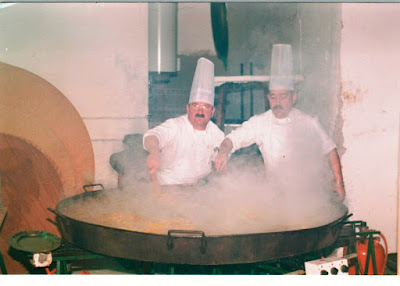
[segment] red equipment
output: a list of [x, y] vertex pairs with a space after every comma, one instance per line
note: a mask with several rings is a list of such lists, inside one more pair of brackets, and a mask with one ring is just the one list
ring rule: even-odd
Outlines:
[[[378, 234], [381, 236], [385, 245], [385, 249], [380, 242], [380, 237], [373, 237], [373, 247], [375, 252], [376, 270], [378, 275], [384, 275], [388, 255], [388, 251], [387, 242], [385, 237], [382, 233]], [[367, 239], [357, 242], [356, 246], [357, 252], [357, 256], [359, 265], [360, 273], [365, 274], [367, 260], [368, 248], [368, 244], [371, 242]], [[368, 270], [367, 275], [374, 275], [373, 262], [373, 256], [369, 261]]]
[[[356, 242], [356, 247], [357, 257], [358, 263], [355, 265], [349, 266], [349, 275], [356, 275], [356, 265], [358, 264], [358, 274], [361, 275], [384, 275], [388, 256], [388, 249], [387, 242], [385, 236], [381, 233], [379, 233], [378, 236], [373, 237], [372, 234], [362, 240]], [[385, 249], [380, 242], [381, 238], [384, 240]], [[376, 273], [374, 270], [373, 260], [375, 260], [376, 266]], [[371, 241], [373, 242], [373, 246], [368, 246]], [[368, 267], [366, 270], [367, 261], [368, 259]]]

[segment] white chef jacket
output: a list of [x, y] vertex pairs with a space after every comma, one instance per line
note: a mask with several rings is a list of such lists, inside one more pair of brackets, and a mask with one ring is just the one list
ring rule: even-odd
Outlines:
[[210, 173], [212, 169], [212, 162], [217, 154], [217, 150], [224, 138], [224, 134], [211, 120], [204, 131], [194, 129], [188, 118], [187, 114], [178, 117], [169, 119], [160, 125], [148, 131], [144, 135], [143, 140], [150, 135], [155, 135], [158, 139], [161, 152], [161, 165], [157, 172], [157, 178], [160, 185], [185, 184], [193, 184]]
[[[233, 146], [232, 152], [255, 143], [257, 144], [263, 156], [267, 177], [281, 177], [282, 181], [289, 179], [286, 174], [305, 173], [309, 173], [317, 177], [322, 175], [318, 172], [324, 168], [322, 164], [326, 163], [326, 155], [336, 147], [335, 143], [331, 140], [324, 130], [319, 122], [318, 118], [308, 115], [293, 107], [288, 116], [282, 119], [275, 118], [271, 110], [259, 115], [254, 116], [242, 124], [242, 126], [232, 131], [227, 137], [231, 139]], [[308, 162], [311, 164], [304, 164]]]

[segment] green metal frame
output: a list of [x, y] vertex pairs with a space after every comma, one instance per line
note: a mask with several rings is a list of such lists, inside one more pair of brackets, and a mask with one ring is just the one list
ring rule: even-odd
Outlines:
[[1, 251], [0, 254], [0, 267], [2, 274], [8, 274], [4, 261]]
[[53, 261], [56, 262], [56, 274], [71, 274], [68, 270], [67, 266], [69, 262], [76, 260], [82, 260], [93, 259], [104, 258], [104, 256], [103, 255], [95, 254], [85, 254], [81, 255], [63, 256], [57, 257], [53, 257]]
[[[1, 200], [1, 195], [0, 198], [0, 231], [2, 227], [6, 218], [8, 210], [6, 206], [5, 209], [2, 205]], [[1, 251], [0, 252], [0, 267], [2, 274], [8, 274]], [[0, 180], [0, 189], [1, 187], [1, 178]]]

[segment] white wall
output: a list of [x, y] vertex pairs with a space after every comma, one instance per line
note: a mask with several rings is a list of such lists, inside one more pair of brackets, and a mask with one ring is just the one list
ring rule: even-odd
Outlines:
[[343, 22], [341, 56], [342, 91], [343, 107], [342, 111], [343, 119], [343, 131], [345, 152], [342, 159], [344, 176], [348, 195], [347, 201], [354, 220], [358, 219], [366, 221], [370, 228], [381, 231], [388, 240], [389, 252], [396, 252], [397, 224], [397, 192], [398, 148], [400, 108], [400, 97], [399, 93], [400, 81], [400, 35], [398, 29], [400, 25], [400, 4], [343, 4]]
[[0, 10], [0, 61], [20, 67], [36, 74], [48, 81], [63, 93], [73, 104], [83, 119], [92, 141], [95, 155], [95, 181], [114, 188], [117, 184], [117, 174], [109, 164], [109, 155], [123, 150], [122, 141], [124, 135], [147, 130], [148, 68], [147, 3], [101, 4], [92, 3], [46, 4], [30, 4], [22, 3]]

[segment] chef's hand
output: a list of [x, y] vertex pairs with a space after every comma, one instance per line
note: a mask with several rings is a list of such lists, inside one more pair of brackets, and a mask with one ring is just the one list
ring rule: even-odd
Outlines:
[[216, 172], [222, 173], [226, 173], [227, 169], [228, 155], [228, 153], [223, 152], [219, 152], [214, 161], [215, 168]]
[[343, 202], [345, 198], [346, 193], [345, 189], [344, 184], [343, 182], [334, 182], [334, 189], [336, 193], [337, 197], [337, 199], [339, 202]]
[[149, 171], [151, 175], [155, 173], [160, 167], [161, 163], [160, 162], [160, 155], [156, 153], [151, 153], [147, 156], [146, 161], [146, 165], [149, 170]]

